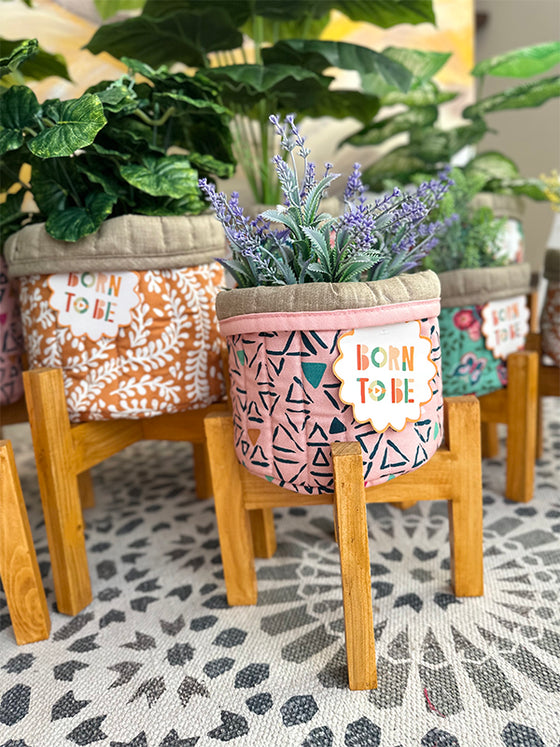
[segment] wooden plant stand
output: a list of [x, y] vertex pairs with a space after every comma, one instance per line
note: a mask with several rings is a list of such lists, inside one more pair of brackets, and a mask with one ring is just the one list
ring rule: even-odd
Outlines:
[[23, 375], [25, 392], [38, 474], [38, 478], [51, 558], [55, 593], [58, 609], [61, 613], [75, 615], [93, 600], [85, 547], [82, 508], [93, 503], [93, 490], [88, 470], [128, 446], [140, 440], [167, 440], [192, 442], [194, 451], [196, 492], [199, 498], [211, 497], [212, 491], [205, 441], [204, 418], [216, 406], [173, 414], [165, 414], [150, 419], [95, 421], [71, 424], [68, 416], [61, 369], [44, 369], [27, 370]]
[[35, 552], [26, 509], [16, 469], [11, 442], [0, 439], [0, 575], [6, 596], [16, 642], [20, 645], [46, 639], [49, 635], [51, 624], [45, 595]]
[[349, 685], [352, 690], [373, 689], [377, 685], [366, 502], [410, 503], [420, 500], [447, 500], [449, 513], [452, 579], [456, 596], [479, 596], [483, 594], [482, 525], [482, 490], [479, 405], [475, 396], [446, 399], [445, 404], [445, 443], [426, 464], [414, 471], [378, 486], [364, 489], [361, 449], [357, 442], [331, 444], [334, 469], [335, 494], [310, 495], [296, 493], [256, 477], [238, 463], [235, 455], [232, 417], [230, 411], [210, 412], [205, 421], [227, 597], [229, 605], [254, 605], [258, 599], [254, 556], [271, 557], [276, 548], [272, 512], [275, 507], [333, 504], [335, 529], [340, 555]]
[[534, 487], [534, 470], [536, 455], [537, 425], [537, 400], [539, 365], [537, 352], [521, 351], [509, 355], [507, 360], [508, 384], [502, 389], [479, 397], [482, 428], [482, 456], [487, 457], [497, 456], [499, 449], [496, 424], [501, 423], [508, 425], [507, 438], [506, 484], [505, 495], [508, 499], [519, 502], [526, 502], [532, 500]]

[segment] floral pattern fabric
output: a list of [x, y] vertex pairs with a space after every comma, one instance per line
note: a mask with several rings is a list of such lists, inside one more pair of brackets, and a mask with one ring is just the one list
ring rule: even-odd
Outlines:
[[502, 388], [507, 385], [507, 365], [505, 359], [495, 358], [492, 351], [488, 349], [481, 331], [482, 324], [481, 305], [472, 305], [465, 307], [442, 308], [439, 317], [442, 352], [442, 379], [444, 396], [459, 396], [469, 394], [483, 395]]
[[70, 421], [140, 418], [204, 407], [223, 397], [223, 378], [221, 370], [221, 339], [215, 314], [215, 297], [223, 281], [223, 270], [218, 263], [187, 268], [138, 272], [139, 282], [137, 290], [140, 300], [133, 310], [130, 324], [120, 327], [116, 338], [101, 337], [97, 342], [84, 335], [73, 335], [71, 328], [59, 325], [56, 311], [49, 304], [51, 293], [47, 274], [21, 277], [20, 298], [25, 337], [30, 367], [62, 367]]
[[540, 323], [541, 329], [541, 338], [542, 352], [551, 359], [555, 365], [560, 366], [560, 283], [549, 281], [548, 285]]
[[7, 405], [17, 401], [23, 396], [22, 363], [23, 340], [22, 336], [20, 315], [16, 292], [13, 284], [8, 278], [6, 265], [4, 259], [0, 256], [0, 405]]
[[234, 334], [227, 337], [236, 453], [239, 460], [249, 471], [278, 485], [300, 493], [316, 494], [333, 492], [333, 477], [330, 444], [335, 441], [357, 441], [362, 449], [365, 486], [381, 483], [419, 467], [435, 453], [442, 440], [443, 400], [441, 390], [439, 329], [437, 317], [421, 320], [421, 334], [432, 341], [431, 358], [438, 369], [431, 383], [433, 398], [423, 406], [420, 419], [397, 432], [390, 428], [382, 433], [375, 431], [369, 422], [361, 423], [354, 421], [352, 407], [339, 399], [340, 382], [333, 373], [333, 365], [339, 354], [337, 344], [339, 336], [348, 330], [262, 332]]

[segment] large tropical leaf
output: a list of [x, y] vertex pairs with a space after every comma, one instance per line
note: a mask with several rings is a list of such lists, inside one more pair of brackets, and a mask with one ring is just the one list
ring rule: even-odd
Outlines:
[[91, 189], [91, 185], [84, 178], [77, 168], [75, 163], [77, 159], [65, 158], [39, 159], [31, 156], [31, 189], [35, 201], [40, 211], [47, 216], [54, 212], [62, 211], [79, 203]]
[[68, 156], [72, 155], [77, 149], [83, 148], [93, 142], [98, 132], [103, 128], [107, 121], [104, 115], [102, 103], [96, 95], [90, 94], [85, 94], [78, 99], [71, 99], [66, 101], [50, 100], [43, 105], [42, 114], [44, 119], [48, 120], [49, 126], [29, 142], [28, 146], [32, 153], [41, 158]]
[[187, 195], [179, 199], [174, 199], [144, 195], [144, 200], [141, 194], [135, 203], [135, 212], [145, 215], [161, 216], [191, 214], [199, 214], [208, 208], [207, 203], [197, 194]]
[[[0, 77], [13, 72], [18, 69], [21, 64], [30, 57], [36, 54], [38, 50], [38, 43], [36, 39], [21, 40], [20, 42], [13, 42], [0, 36], [0, 48], [2, 52], [2, 56], [0, 59]], [[10, 45], [15, 44], [15, 47]]]
[[374, 191], [384, 187], [384, 183], [386, 179], [391, 179], [394, 183], [407, 182], [409, 177], [416, 172], [420, 171], [425, 172], [429, 172], [430, 168], [422, 158], [418, 156], [416, 150], [412, 147], [407, 145], [395, 149], [383, 156], [371, 166], [366, 169], [362, 176], [363, 182], [369, 186]]
[[560, 62], [560, 42], [553, 41], [513, 50], [506, 53], [492, 57], [477, 64], [470, 73], [474, 76], [479, 77], [486, 75], [520, 78], [529, 77], [546, 72]]
[[212, 174], [220, 178], [230, 178], [233, 174], [235, 170], [235, 165], [230, 162], [226, 162], [216, 159], [213, 155], [190, 152], [188, 157], [192, 165], [199, 171], [203, 173]]
[[495, 182], [489, 181], [488, 186], [494, 191], [498, 191], [502, 193], [511, 194], [528, 197], [536, 201], [550, 201], [550, 197], [545, 185], [540, 179], [532, 178], [521, 178], [509, 180], [507, 179]]
[[14, 183], [18, 181], [20, 170], [25, 160], [25, 149], [15, 149], [2, 154], [0, 158], [0, 192], [6, 192]]
[[262, 57], [265, 65], [277, 64], [298, 66], [319, 73], [329, 67], [352, 70], [362, 75], [369, 73], [376, 72], [387, 82], [401, 90], [407, 90], [412, 80], [412, 75], [402, 64], [368, 48], [344, 42], [317, 40], [293, 39], [279, 42], [273, 46], [262, 50]]
[[431, 0], [377, 0], [373, 2], [369, 0], [328, 0], [330, 7], [339, 10], [353, 20], [358, 21], [365, 21], [384, 28], [388, 28], [402, 23], [417, 24], [426, 22], [434, 24], [435, 18]]
[[429, 163], [442, 165], [450, 160], [452, 156], [468, 145], [473, 145], [480, 141], [488, 129], [483, 119], [476, 119], [472, 123], [447, 130], [443, 130], [435, 127], [424, 130], [420, 129], [411, 131], [410, 143], [420, 157]]
[[[321, 117], [328, 116], [340, 119], [348, 117], [354, 118], [363, 124], [369, 123], [377, 113], [380, 107], [380, 103], [377, 97], [352, 90], [336, 90], [319, 91], [319, 95], [300, 100], [298, 110], [301, 116]], [[289, 108], [287, 100], [279, 96], [280, 109], [284, 111]], [[298, 102], [293, 101], [294, 105]]]
[[182, 62], [190, 66], [206, 67], [206, 54], [212, 51], [237, 48], [242, 44], [242, 34], [232, 26], [230, 19], [221, 9], [206, 6], [205, 13], [195, 13], [184, 11], [156, 18], [145, 15], [101, 26], [95, 33], [85, 48], [96, 54], [105, 50], [118, 58], [125, 56], [141, 59], [152, 66], [177, 62]]
[[174, 198], [180, 198], [188, 194], [192, 194], [198, 192], [198, 176], [197, 171], [193, 169], [188, 158], [178, 155], [171, 155], [158, 158], [151, 156], [144, 157], [141, 164], [132, 164], [120, 166], [119, 171], [124, 179], [138, 189], [154, 196], [170, 196]]
[[438, 112], [437, 107], [424, 107], [405, 111], [379, 121], [366, 127], [342, 141], [341, 145], [348, 144], [356, 146], [373, 145], [378, 145], [397, 134], [419, 128], [428, 128], [437, 120]]
[[83, 206], [68, 208], [60, 212], [51, 214], [46, 220], [45, 229], [54, 239], [70, 242], [75, 242], [81, 238], [97, 231], [103, 222], [111, 213], [116, 200], [115, 195], [108, 195], [102, 192], [96, 192], [88, 195]]
[[0, 113], [0, 154], [18, 148], [23, 144], [25, 137], [24, 128], [38, 129], [37, 115], [40, 109], [36, 96], [27, 86], [12, 86], [6, 91], [1, 100]]
[[3, 57], [0, 61], [0, 77], [17, 69], [26, 78], [37, 80], [42, 80], [50, 76], [56, 76], [71, 80], [64, 58], [60, 55], [48, 53], [40, 47], [35, 39], [9, 40], [0, 37], [0, 46]]
[[[458, 94], [446, 91], [441, 91], [433, 81], [425, 81], [417, 84], [413, 83], [409, 91], [404, 92], [392, 90], [385, 94], [380, 93], [382, 106], [386, 106], [403, 105], [411, 107], [436, 106], [456, 98]], [[370, 84], [368, 75], [362, 78], [362, 84], [365, 90], [371, 93], [375, 93], [375, 85]]]
[[23, 198], [26, 190], [22, 189], [14, 193], [7, 194], [4, 202], [0, 203], [0, 247], [7, 236], [6, 227], [10, 224], [18, 224], [18, 229], [20, 221], [23, 216], [21, 209]]
[[477, 174], [483, 176], [488, 180], [510, 180], [520, 178], [520, 173], [518, 167], [513, 161], [502, 154], [494, 151], [488, 151], [477, 155], [469, 161], [465, 168], [465, 172], [468, 176]]
[[332, 79], [297, 66], [285, 65], [233, 65], [206, 70], [206, 74], [221, 86], [224, 103], [234, 109], [240, 106], [245, 110], [265, 99], [275, 108], [279, 107], [278, 100], [291, 107], [310, 106], [318, 96], [325, 93]]
[[506, 110], [539, 106], [552, 98], [560, 96], [560, 75], [517, 86], [500, 93], [487, 97], [464, 109], [463, 116], [469, 118], [479, 117], [492, 112]]

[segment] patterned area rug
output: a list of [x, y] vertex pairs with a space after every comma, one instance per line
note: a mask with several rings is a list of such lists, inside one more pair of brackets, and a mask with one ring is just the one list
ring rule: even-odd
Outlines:
[[49, 641], [16, 647], [4, 598], [0, 593], [0, 747], [57, 747], [98, 744], [109, 747], [201, 747], [229, 743], [256, 747], [560, 747], [560, 411], [557, 400], [547, 400], [546, 452], [537, 465], [535, 497], [528, 505], [504, 500], [504, 458], [484, 461], [485, 547], [485, 597], [456, 600], [450, 589], [447, 509], [444, 502], [422, 503], [403, 513], [387, 504], [370, 506], [370, 544], [379, 683], [375, 692], [350, 692], [347, 685], [338, 554], [329, 507], [295, 508], [277, 511], [278, 552], [272, 560], [258, 560], [259, 603], [256, 607], [227, 608], [213, 502], [195, 500], [190, 446], [165, 442], [137, 444], [94, 469], [97, 506], [86, 513], [88, 552], [95, 601], [72, 620], [56, 612], [28, 426], [7, 428], [5, 436], [12, 439], [52, 615], [52, 632]]

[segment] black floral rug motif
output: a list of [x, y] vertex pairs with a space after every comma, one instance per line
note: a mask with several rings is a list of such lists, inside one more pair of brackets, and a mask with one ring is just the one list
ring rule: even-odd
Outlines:
[[109, 747], [211, 747], [225, 744], [266, 747], [560, 747], [560, 408], [557, 400], [547, 400], [546, 451], [536, 467], [535, 496], [527, 505], [504, 500], [504, 442], [500, 458], [483, 462], [484, 506], [485, 597], [472, 599], [455, 599], [450, 586], [447, 507], [444, 502], [420, 503], [403, 513], [386, 503], [369, 506], [370, 548], [379, 687], [372, 692], [350, 692], [347, 682], [338, 552], [328, 506], [277, 510], [278, 551], [273, 559], [258, 561], [259, 605], [233, 608], [227, 606], [213, 503], [195, 499], [190, 446], [168, 442], [136, 444], [93, 470], [97, 505], [86, 512], [88, 554], [95, 601], [73, 619], [57, 613], [28, 426], [7, 427], [5, 437], [12, 438], [52, 618], [50, 640], [18, 648], [15, 643], [4, 597], [0, 592], [0, 747], [60, 747], [97, 744]]

